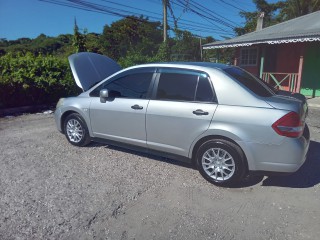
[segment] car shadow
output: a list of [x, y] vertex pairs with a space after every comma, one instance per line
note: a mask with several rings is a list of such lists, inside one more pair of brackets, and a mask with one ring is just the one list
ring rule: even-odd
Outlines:
[[[270, 176], [266, 177], [262, 175], [255, 176], [255, 175], [246, 177], [243, 181], [236, 183], [228, 188], [244, 188], [253, 186], [258, 184], [262, 181], [262, 186], [274, 186], [292, 188], [309, 188], [314, 186], [320, 183], [320, 142], [312, 141], [311, 140], [306, 161], [298, 171], [290, 175], [282, 176]], [[192, 164], [179, 161], [164, 157], [158, 156], [152, 154], [140, 152], [116, 146], [105, 144], [97, 143], [93, 142], [86, 147], [92, 147], [103, 146], [106, 148], [124, 152], [126, 153], [133, 154], [137, 156], [146, 157], [150, 159], [188, 168], [193, 169], [197, 168]]]
[[98, 147], [102, 146], [106, 148], [110, 149], [127, 153], [142, 157], [146, 157], [152, 160], [163, 162], [175, 165], [193, 169], [196, 169], [194, 165], [193, 164], [180, 161], [172, 159], [165, 157], [158, 156], [150, 153], [145, 152], [141, 152], [125, 148], [113, 145], [106, 144], [102, 143], [95, 142], [91, 142], [90, 144], [85, 147]]
[[306, 161], [298, 171], [290, 175], [286, 176], [272, 176], [268, 177], [262, 182], [262, 186], [274, 186], [292, 188], [309, 188], [314, 186], [320, 183], [320, 143], [315, 141], [311, 141], [310, 144], [308, 153]]
[[251, 187], [258, 184], [263, 180], [264, 176], [262, 175], [249, 175], [242, 180], [238, 182], [231, 184], [233, 185], [228, 185], [228, 188], [244, 188]]

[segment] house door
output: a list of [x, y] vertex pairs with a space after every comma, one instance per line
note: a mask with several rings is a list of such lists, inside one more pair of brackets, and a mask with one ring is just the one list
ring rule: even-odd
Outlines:
[[306, 48], [304, 62], [302, 77], [301, 89], [301, 93], [305, 95], [315, 97], [319, 97], [320, 95], [320, 46], [320, 42], [315, 42], [313, 43], [309, 43]]

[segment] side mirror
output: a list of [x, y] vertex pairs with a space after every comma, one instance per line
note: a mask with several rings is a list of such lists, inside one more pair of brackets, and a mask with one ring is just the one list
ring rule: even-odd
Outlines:
[[109, 91], [107, 89], [103, 89], [101, 90], [100, 91], [100, 102], [102, 103], [106, 103], [107, 99], [109, 96]]

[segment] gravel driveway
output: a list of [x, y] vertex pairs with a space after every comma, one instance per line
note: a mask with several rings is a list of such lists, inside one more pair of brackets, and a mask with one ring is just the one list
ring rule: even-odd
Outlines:
[[66, 138], [56, 130], [52, 115], [32, 114], [9, 118], [0, 118], [0, 239], [159, 239], [319, 239], [320, 211], [320, 108], [311, 108], [308, 121], [311, 129], [312, 139], [308, 158], [304, 166], [295, 174], [285, 177], [275, 177], [253, 178], [237, 188], [219, 188], [205, 181], [197, 171], [186, 165], [166, 159], [144, 155], [106, 145], [92, 143], [88, 147], [80, 148], [68, 144]]

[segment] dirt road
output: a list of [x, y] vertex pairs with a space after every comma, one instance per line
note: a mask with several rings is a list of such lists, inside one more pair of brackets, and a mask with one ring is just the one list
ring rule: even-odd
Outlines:
[[312, 140], [308, 157], [304, 166], [295, 174], [285, 177], [272, 177], [256, 178], [237, 188], [219, 188], [205, 181], [197, 171], [185, 165], [165, 159], [140, 154], [109, 146], [98, 144], [92, 144], [84, 148], [78, 148], [69, 144], [63, 135], [56, 130], [52, 115], [36, 114], [0, 119], [0, 239], [159, 239], [319, 239], [320, 211], [320, 109], [310, 109], [309, 125], [311, 130]]

